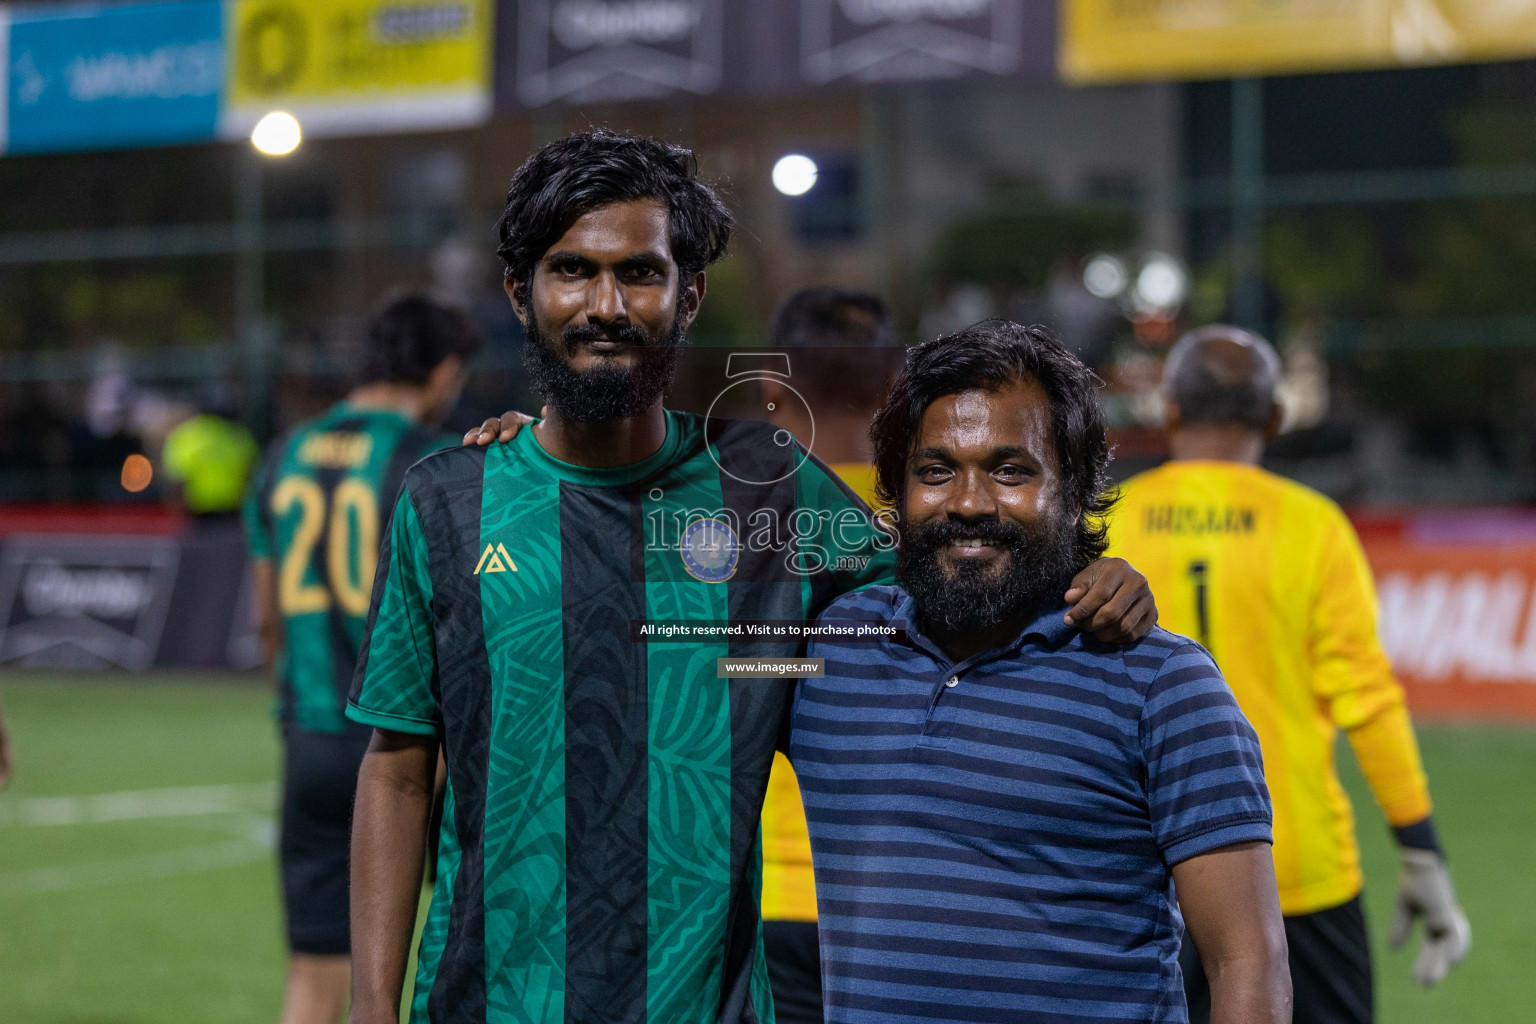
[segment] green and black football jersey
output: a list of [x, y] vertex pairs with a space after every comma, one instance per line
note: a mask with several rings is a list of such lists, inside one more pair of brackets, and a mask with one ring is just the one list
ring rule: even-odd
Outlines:
[[668, 412], [664, 446], [639, 464], [613, 469], [584, 469], [549, 457], [528, 429], [509, 445], [445, 450], [409, 471], [382, 554], [370, 623], [347, 714], [382, 729], [442, 735], [450, 774], [437, 883], [421, 941], [412, 1022], [668, 1024], [771, 1022], [771, 1000], [761, 953], [759, 816], [773, 754], [786, 726], [791, 683], [766, 679], [719, 679], [716, 659], [733, 655], [794, 656], [798, 640], [758, 642], [744, 636], [674, 643], [643, 642], [645, 624], [805, 622], [841, 593], [891, 577], [895, 555], [863, 504], [823, 466], [770, 425]]
[[346, 729], [344, 707], [363, 634], [382, 532], [407, 469], [424, 455], [459, 442], [391, 410], [356, 408], [341, 402], [320, 417], [300, 425], [272, 445], [245, 498], [244, 517], [250, 557], [273, 560], [284, 636], [282, 659], [277, 667], [282, 717], [308, 730], [337, 733]]

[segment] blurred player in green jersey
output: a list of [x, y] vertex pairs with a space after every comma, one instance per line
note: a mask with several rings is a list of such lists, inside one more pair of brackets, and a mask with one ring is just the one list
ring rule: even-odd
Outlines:
[[335, 1024], [344, 1011], [349, 981], [348, 831], [357, 774], [371, 731], [346, 720], [342, 711], [362, 639], [381, 537], [406, 470], [421, 457], [458, 441], [436, 429], [463, 389], [467, 365], [481, 343], [475, 327], [461, 311], [420, 295], [393, 300], [370, 324], [362, 384], [324, 414], [295, 428], [271, 446], [248, 494], [244, 511], [261, 619], [261, 635], [278, 680], [285, 755], [281, 832], [281, 863], [290, 955], [282, 1024]]

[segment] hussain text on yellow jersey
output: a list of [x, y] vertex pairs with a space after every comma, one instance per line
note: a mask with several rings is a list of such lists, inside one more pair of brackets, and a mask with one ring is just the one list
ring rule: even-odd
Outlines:
[[1376, 595], [1370, 572], [1356, 534], [1341, 510], [1327, 497], [1257, 467], [1227, 462], [1176, 461], [1128, 480], [1110, 521], [1110, 554], [1124, 558], [1149, 578], [1164, 628], [1195, 638], [1211, 652], [1260, 739], [1274, 811], [1274, 855], [1282, 913], [1293, 916], [1338, 906], [1359, 894], [1362, 882], [1351, 806], [1337, 778], [1334, 759], [1336, 730], [1344, 729], [1376, 799], [1394, 827], [1417, 822], [1431, 811], [1424, 771], [1402, 692], [1378, 639]]

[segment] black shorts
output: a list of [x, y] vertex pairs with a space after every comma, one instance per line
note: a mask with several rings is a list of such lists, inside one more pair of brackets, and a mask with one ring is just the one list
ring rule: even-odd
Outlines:
[[[1373, 1020], [1373, 994], [1372, 965], [1362, 901], [1358, 896], [1343, 905], [1318, 912], [1284, 917], [1294, 998], [1293, 1024], [1370, 1024]], [[1210, 1016], [1210, 990], [1193, 944], [1186, 934], [1180, 960], [1184, 972], [1191, 1024], [1208, 1024]]]
[[292, 952], [315, 955], [347, 955], [350, 951], [349, 908], [349, 831], [358, 773], [372, 730], [351, 724], [343, 734], [318, 733], [289, 726], [284, 727], [285, 766], [281, 815], [280, 859], [289, 948]]
[[823, 1013], [817, 926], [815, 922], [768, 920], [763, 923], [764, 947], [775, 1011], [775, 1019], [782, 1024], [823, 1024]]

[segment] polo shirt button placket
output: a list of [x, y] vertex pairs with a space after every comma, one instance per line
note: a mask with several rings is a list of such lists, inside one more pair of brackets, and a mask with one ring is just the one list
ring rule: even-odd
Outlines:
[[924, 727], [925, 732], [932, 721], [932, 717], [937, 710], [945, 692], [957, 686], [959, 682], [959, 675], [951, 665], [946, 669], [936, 666], [940, 670], [935, 673], [940, 683], [931, 692], [931, 696], [928, 704]]
[[958, 686], [960, 682], [959, 674], [951, 666], [948, 671], [952, 674], [939, 675], [940, 685], [935, 688], [920, 732], [917, 739], [917, 746], [931, 748], [944, 746], [945, 744], [933, 736], [933, 730], [940, 724], [937, 719], [938, 710], [945, 699], [944, 694]]

